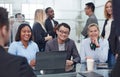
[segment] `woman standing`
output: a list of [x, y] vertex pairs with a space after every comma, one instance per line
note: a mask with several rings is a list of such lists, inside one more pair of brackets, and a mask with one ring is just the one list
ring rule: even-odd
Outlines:
[[52, 39], [52, 36], [49, 36], [49, 35], [46, 30], [44, 25], [45, 15], [44, 11], [42, 9], [38, 9], [35, 11], [35, 15], [33, 29], [34, 41], [38, 44], [39, 50], [40, 51], [44, 51], [45, 49], [45, 45], [47, 41]]
[[102, 34], [101, 36], [106, 39], [108, 39], [109, 43], [109, 50], [108, 57], [108, 61], [107, 61], [110, 68], [114, 66], [115, 62], [115, 58], [116, 50], [115, 51], [116, 47], [116, 43], [115, 40], [116, 42], [115, 38], [116, 40], [115, 31], [115, 27], [113, 19], [112, 8], [112, 1], [107, 1], [105, 5], [104, 12], [106, 20], [105, 21], [103, 29]]
[[8, 52], [15, 55], [22, 56], [26, 58], [27, 58], [28, 62], [29, 63], [31, 67], [35, 66], [35, 60], [36, 52], [40, 51], [39, 50], [38, 47], [36, 43], [32, 41], [32, 31], [31, 27], [27, 24], [21, 24], [18, 28], [17, 34], [16, 35], [15, 42], [13, 42], [10, 46], [8, 50]]

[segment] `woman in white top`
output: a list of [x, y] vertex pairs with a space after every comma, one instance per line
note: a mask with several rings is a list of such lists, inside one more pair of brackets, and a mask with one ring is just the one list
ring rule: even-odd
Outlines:
[[109, 43], [109, 50], [108, 57], [108, 61], [107, 61], [109, 65], [109, 67], [113, 67], [115, 63], [115, 56], [117, 52], [116, 53], [117, 49], [116, 51], [117, 47], [116, 49], [117, 45], [116, 47], [117, 43], [116, 45], [117, 41], [116, 43], [117, 38], [115, 32], [116, 32], [113, 18], [112, 9], [112, 1], [107, 1], [104, 8], [104, 12], [106, 20], [105, 19], [103, 30], [101, 36], [106, 39], [108, 39]]
[[97, 24], [93, 23], [89, 25], [88, 28], [88, 35], [89, 37], [85, 39], [83, 39], [82, 43], [81, 41], [80, 54], [81, 58], [81, 62], [86, 62], [86, 59], [94, 59], [96, 61], [102, 62], [106, 62], [107, 61], [108, 53], [109, 45], [107, 40], [102, 38], [99, 36], [99, 32], [100, 32]]

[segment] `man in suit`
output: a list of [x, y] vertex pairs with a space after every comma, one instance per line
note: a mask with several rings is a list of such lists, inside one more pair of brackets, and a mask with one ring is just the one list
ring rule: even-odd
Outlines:
[[[75, 44], [73, 40], [69, 39], [68, 37], [70, 33], [70, 26], [69, 25], [65, 23], [61, 23], [60, 25], [59, 23], [57, 30], [56, 29], [57, 37], [58, 38], [54, 38], [54, 39], [47, 42], [46, 44], [45, 51], [49, 52], [54, 51], [62, 51], [60, 52], [65, 51], [67, 52], [66, 66], [68, 66], [68, 67], [80, 62], [80, 57], [78, 53], [78, 51]], [[74, 57], [73, 58], [73, 59], [70, 58]]]
[[87, 38], [88, 36], [87, 31], [88, 27], [91, 23], [95, 23], [98, 24], [98, 21], [94, 13], [95, 7], [95, 5], [91, 2], [90, 2], [86, 4], [85, 11], [86, 15], [90, 16], [89, 17], [87, 20], [85, 27], [84, 27], [82, 32], [81, 32], [84, 37]]
[[56, 30], [58, 23], [58, 22], [53, 19], [54, 17], [54, 10], [50, 7], [46, 8], [45, 10], [47, 17], [47, 19], [45, 21], [45, 27], [47, 31], [49, 34], [50, 35], [54, 38], [56, 37]]
[[7, 43], [9, 36], [9, 25], [8, 18], [8, 14], [7, 10], [1, 7], [0, 8], [0, 63], [1, 61], [0, 66], [0, 77], [36, 77], [33, 72], [32, 69], [27, 62], [26, 58], [18, 56], [15, 56], [7, 53], [4, 48], [3, 48], [6, 43]]
[[113, 14], [114, 22], [116, 29], [116, 35], [118, 39], [116, 40], [117, 42], [116, 46], [118, 47], [116, 49], [117, 53], [117, 60], [115, 65], [113, 69], [112, 68], [111, 76], [109, 77], [119, 77], [120, 75], [120, 8], [119, 10], [120, 4], [120, 0], [112, 0], [113, 4]]

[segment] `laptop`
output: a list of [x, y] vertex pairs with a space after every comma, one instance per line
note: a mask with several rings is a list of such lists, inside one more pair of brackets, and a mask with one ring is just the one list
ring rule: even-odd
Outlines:
[[41, 73], [46, 74], [61, 73], [65, 72], [66, 59], [67, 55], [66, 51], [52, 51], [50, 52], [37, 52], [36, 55], [36, 63], [35, 70], [40, 72]]

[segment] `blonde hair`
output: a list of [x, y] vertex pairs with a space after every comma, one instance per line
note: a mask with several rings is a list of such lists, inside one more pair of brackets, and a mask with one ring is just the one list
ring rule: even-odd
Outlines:
[[42, 24], [44, 24], [44, 21], [46, 17], [45, 18], [45, 13], [43, 9], [38, 9], [35, 11], [34, 22], [38, 22]]
[[92, 27], [96, 27], [98, 31], [100, 31], [99, 28], [99, 26], [95, 23], [93, 23], [88, 26], [88, 31], [89, 33], [89, 29]]
[[109, 19], [110, 18], [110, 14], [107, 13], [106, 8], [107, 4], [110, 3], [112, 4], [112, 1], [110, 0], [106, 2], [104, 9], [104, 14], [105, 18]]

